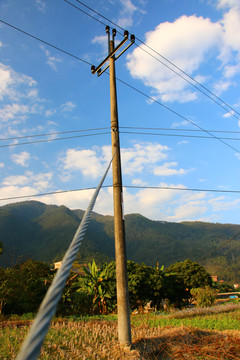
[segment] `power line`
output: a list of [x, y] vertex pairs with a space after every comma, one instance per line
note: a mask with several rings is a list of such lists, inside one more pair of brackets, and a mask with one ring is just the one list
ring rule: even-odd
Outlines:
[[[143, 51], [155, 59], [170, 70], [187, 82], [195, 88], [217, 104], [227, 111], [233, 116], [239, 120], [239, 117], [235, 115], [236, 112], [240, 117], [240, 113], [230, 105], [223, 100], [202, 84], [186, 72], [172, 62], [161, 54], [148, 45], [136, 36], [135, 35], [135, 39], [159, 56], [167, 62], [172, 66], [190, 79], [202, 88], [201, 89], [169, 66], [163, 62], [155, 56], [142, 47], [135, 43], [135, 46], [139, 47]], [[76, 1], [96, 14], [115, 26], [120, 29], [124, 32], [124, 29], [116, 23], [111, 20], [79, 0], [74, 0]], [[63, 0], [72, 6], [85, 14], [95, 20], [106, 26], [107, 24], [102, 22], [98, 19], [83, 10], [70, 2], [66, 0]], [[202, 90], [203, 89], [214, 97], [213, 98]], [[216, 101], [219, 100], [220, 102]]]
[[[159, 101], [141, 91], [133, 86], [118, 78], [116, 78], [117, 80], [132, 89], [146, 97], [152, 101], [160, 105], [174, 114], [188, 122], [197, 127], [201, 130], [207, 133], [211, 136], [218, 140], [235, 151], [239, 153], [240, 153], [240, 151], [235, 148], [217, 137], [209, 132], [205, 130], [195, 123], [184, 116], [180, 114], [176, 111], [170, 108]], [[25, 34], [52, 47], [58, 50], [63, 52], [68, 55], [73, 57], [89, 65], [92, 65], [86, 61], [55, 46], [32, 35], [8, 23], [0, 19], [0, 23], [1, 22]], [[4, 147], [13, 146], [15, 145], [2, 145], [0, 147]], [[29, 142], [28, 144], [31, 143], [35, 143], [33, 142]], [[44, 142], [44, 140], [42, 141], [38, 141], [40, 142]], [[25, 143], [21, 143], [20, 145], [24, 144]], [[59, 139], [54, 139], [57, 140]]]
[[180, 114], [176, 111], [170, 108], [166, 105], [162, 103], [154, 98], [148, 95], [142, 91], [129, 84], [122, 80], [118, 78], [116, 78], [118, 81], [137, 92], [154, 102], [163, 107], [174, 114], [186, 121], [197, 127], [202, 131], [206, 132], [207, 133], [211, 136], [223, 143], [225, 145], [232, 149], [238, 153], [240, 153], [240, 151], [234, 147], [217, 137], [215, 135], [204, 129], [195, 123], [184, 116]]
[[[69, 190], [55, 191], [42, 193], [34, 194], [16, 196], [12, 197], [0, 198], [0, 201], [11, 200], [27, 198], [31, 197], [38, 197], [42, 196], [53, 195], [57, 194], [73, 192], [82, 191], [92, 190], [96, 190], [96, 187], [89, 187], [91, 188], [73, 189]], [[112, 185], [104, 185], [106, 186], [101, 186], [104, 188], [112, 187]]]
[[57, 135], [73, 133], [84, 132], [92, 131], [96, 131], [110, 129], [110, 127], [104, 127], [102, 128], [88, 129], [74, 130], [58, 132], [45, 133], [39, 134], [35, 134], [22, 136], [14, 137], [4, 138], [0, 138], [0, 141], [16, 140], [20, 139], [36, 137], [48, 136]]
[[[104, 132], [92, 134], [79, 135], [52, 139], [48, 139], [38, 140], [20, 143], [8, 144], [0, 145], [0, 148], [8, 147], [12, 147], [22, 145], [34, 144], [39, 143], [56, 141], [61, 140], [73, 139], [82, 137], [86, 137], [100, 135], [110, 134], [110, 130], [109, 132]], [[130, 134], [141, 135], [160, 136], [179, 137], [196, 138], [211, 139], [215, 139], [211, 136], [207, 137], [207, 136], [179, 134], [152, 133], [147, 132], [127, 131], [120, 131], [121, 134]], [[79, 130], [60, 132], [55, 132], [43, 134], [36, 134], [23, 136], [15, 137], [0, 139], [0, 141], [18, 140], [20, 139], [36, 137], [49, 136], [64, 134], [71, 133], [81, 132], [95, 130], [108, 129], [110, 128], [98, 128], [100, 129]], [[227, 138], [218, 137], [218, 139], [233, 140], [240, 140], [240, 138], [235, 138], [225, 137]], [[162, 128], [138, 128], [141, 129], [156, 130]], [[179, 130], [177, 129], [162, 129], [165, 130]], [[190, 131], [202, 131], [200, 130], [191, 130], [187, 129]], [[138, 129], [137, 127], [133, 127], [133, 129]], [[121, 127], [124, 128], [132, 128], [130, 127]], [[239, 133], [237, 132], [230, 132], [233, 133]], [[186, 130], [181, 130], [184, 131]]]
[[[204, 130], [194, 129], [190, 129], [172, 128], [165, 128], [153, 127], [155, 128], [149, 127], [139, 127], [123, 126], [118, 127], [121, 129], [132, 129], [149, 130], [155, 130], [178, 131], [195, 132], [201, 132]], [[205, 130], [210, 132], [227, 133], [232, 133], [236, 134], [239, 133], [240, 135], [240, 131], [236, 131], [222, 130]]]
[[0, 22], [22, 33], [34, 39], [59, 51], [76, 59], [82, 62], [91, 66], [93, 64], [91, 64], [87, 61], [64, 50], [50, 43], [35, 36], [17, 27], [12, 25], [5, 21], [1, 19], [0, 18]]
[[126, 188], [139, 189], [144, 189], [163, 190], [174, 190], [185, 191], [204, 192], [209, 192], [226, 193], [240, 193], [240, 190], [225, 190], [215, 189], [211, 189], [185, 188], [176, 187], [158, 186], [140, 186], [128, 185], [124, 185], [122, 186]]
[[[0, 141], [18, 140], [20, 139], [37, 137], [48, 136], [76, 133], [82, 132], [95, 131], [111, 129], [110, 127], [102, 127], [104, 128], [83, 129], [77, 130], [73, 130], [58, 132], [54, 132], [37, 134], [27, 135], [14, 137], [4, 138], [0, 138]], [[174, 131], [195, 132], [202, 132], [202, 130], [196, 129], [191, 129], [171, 128], [165, 128], [153, 127], [155, 128], [149, 127], [136, 127], [124, 126], [120, 126], [119, 129], [126, 129], [147, 130], [155, 130], [170, 131]], [[240, 134], [240, 131], [217, 130], [216, 130], [208, 130], [206, 131], [212, 132], [225, 133]]]
[[[123, 185], [123, 188], [140, 189], [161, 190], [169, 190], [184, 191], [205, 192], [229, 193], [240, 193], [240, 190], [229, 190], [209, 189], [187, 188], [174, 187], [160, 186], [139, 186]], [[82, 188], [66, 190], [48, 192], [35, 194], [23, 195], [10, 197], [0, 198], [0, 201], [13, 200], [36, 197], [52, 195], [64, 193], [76, 192], [81, 191], [94, 190], [97, 188], [95, 187], [91, 187], [87, 188]], [[105, 188], [109, 188], [113, 186], [111, 185], [106, 185], [102, 187]]]
[[38, 143], [51, 142], [55, 141], [71, 139], [75, 138], [88, 137], [92, 136], [101, 135], [109, 134], [112, 132], [101, 132], [103, 133], [87, 134], [83, 135], [79, 135], [68, 137], [64, 137], [52, 139], [48, 139], [32, 141], [28, 142], [18, 143], [12, 144], [0, 145], [0, 148], [11, 147], [23, 145], [34, 144]]
[[[174, 134], [156, 133], [143, 132], [129, 131], [120, 131], [121, 134], [126, 134], [143, 135], [160, 136], [176, 137], [191, 138], [211, 139], [214, 139], [214, 137], [210, 136], [191, 135], [178, 134]], [[219, 140], [240, 140], [240, 138], [235, 138], [225, 137], [227, 138], [222, 137], [218, 137]]]

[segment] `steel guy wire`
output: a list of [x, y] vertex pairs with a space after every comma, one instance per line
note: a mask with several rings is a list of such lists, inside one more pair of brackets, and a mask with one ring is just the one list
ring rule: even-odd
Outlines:
[[85, 234], [92, 212], [94, 206], [97, 198], [110, 167], [115, 154], [114, 154], [97, 188], [94, 193], [92, 198], [81, 222], [69, 247], [64, 257], [60, 268], [55, 276], [51, 285], [48, 290], [46, 295], [42, 302], [38, 312], [27, 336], [21, 348], [16, 360], [32, 360], [37, 359], [41, 349], [42, 344], [46, 335], [52, 319], [56, 312], [58, 303], [62, 295], [62, 293], [75, 258]]
[[[154, 98], [146, 94], [142, 91], [127, 83], [119, 78], [115, 79], [132, 89], [146, 97], [152, 101], [160, 105], [174, 114], [188, 122], [197, 127], [201, 130], [207, 133], [227, 146], [237, 152], [240, 153], [240, 151], [235, 148], [217, 137], [204, 129], [192, 121], [188, 119], [184, 116], [180, 114], [176, 111], [170, 108]], [[66, 54], [71, 56], [89, 65], [91, 65], [90, 63], [86, 61], [55, 46], [30, 34], [6, 22], [0, 19], [0, 23], [1, 22], [31, 37], [48, 45], [51, 46], [56, 49], [65, 53]], [[0, 146], [1, 147], [13, 146], [18, 145], [16, 144], [14, 145], [6, 145]], [[107, 71], [105, 73], [109, 74]]]
[[[135, 43], [135, 45], [166, 67], [171, 71], [194, 87], [196, 89], [227, 111], [233, 116], [239, 120], [239, 117], [235, 115], [236, 112], [240, 117], [240, 113], [230, 105], [223, 100], [202, 84], [186, 72], [172, 62], [161, 54], [148, 45], [136, 36], [135, 35], [135, 39], [159, 56], [167, 62], [172, 66], [190, 79], [210, 94], [215, 98], [213, 98], [207, 94], [201, 89], [169, 66], [158, 58], [142, 47]], [[124, 29], [116, 23], [111, 20], [79, 0], [74, 0], [76, 1], [96, 14], [123, 31], [124, 33]], [[73, 4], [67, 0], [63, 0], [72, 6], [85, 14], [95, 20], [106, 26], [107, 24], [102, 22], [98, 19], [86, 12], [82, 9]], [[124, 34], [119, 33], [122, 35]], [[216, 101], [219, 100], [220, 102]]]

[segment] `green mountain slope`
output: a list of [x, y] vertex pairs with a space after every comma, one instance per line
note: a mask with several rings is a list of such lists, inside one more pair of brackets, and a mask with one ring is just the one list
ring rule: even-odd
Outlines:
[[[126, 232], [127, 258], [139, 263], [143, 262], [149, 265], [154, 265], [158, 262], [167, 266], [175, 262], [189, 258], [202, 264], [210, 273], [221, 277], [228, 281], [240, 282], [240, 236], [230, 239], [240, 232], [240, 225], [226, 224], [215, 224], [199, 222], [192, 222], [172, 223], [150, 220], [139, 214], [126, 215]], [[70, 210], [64, 206], [46, 205], [36, 201], [27, 201], [0, 207], [0, 241], [3, 245], [3, 253], [0, 257], [0, 266], [6, 266], [17, 260], [20, 256], [48, 262], [52, 262], [61, 260], [72, 239], [84, 213], [82, 210]], [[100, 262], [106, 261], [114, 258], [114, 238], [113, 217], [93, 213], [86, 235], [81, 245], [78, 257], [79, 261], [85, 262], [94, 257]], [[220, 246], [226, 242], [224, 246]]]

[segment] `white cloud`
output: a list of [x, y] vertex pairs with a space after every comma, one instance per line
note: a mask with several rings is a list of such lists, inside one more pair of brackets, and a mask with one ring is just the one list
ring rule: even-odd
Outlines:
[[21, 104], [17, 103], [13, 103], [11, 104], [6, 105], [1, 109], [0, 110], [0, 118], [3, 122], [7, 122], [10, 120], [15, 119], [16, 121], [16, 117], [19, 121], [19, 119], [24, 120], [26, 119], [26, 114], [30, 113], [31, 111], [28, 105]]
[[[212, 80], [200, 73], [201, 67], [206, 61], [215, 63], [215, 68], [221, 71], [219, 79], [213, 88], [218, 96], [235, 83], [230, 81], [235, 75], [240, 73], [240, 37], [235, 35], [240, 33], [240, 2], [237, 0], [219, 0], [217, 3], [218, 7], [224, 9], [223, 18], [215, 22], [211, 21], [209, 18], [199, 17], [195, 15], [189, 16], [184, 15], [172, 22], [167, 22], [159, 24], [154, 30], [147, 33], [145, 42], [150, 48], [144, 48], [146, 52], [142, 51], [140, 48], [136, 48], [133, 52], [127, 56], [128, 61], [127, 66], [132, 76], [142, 80], [145, 85], [152, 88], [153, 96], [163, 101], [170, 102], [176, 101], [181, 102], [188, 102], [197, 99], [197, 92], [190, 88], [189, 84], [166, 67], [161, 62], [165, 63], [171, 67], [171, 65], [159, 57], [160, 62], [156, 61], [157, 52], [162, 55], [180, 68], [185, 72], [194, 77], [202, 83]], [[156, 51], [152, 53], [150, 47]], [[172, 69], [176, 72], [176, 67]], [[149, 56], [151, 52], [153, 57]]]
[[33, 175], [30, 173], [29, 172], [26, 177], [26, 175], [21, 175], [15, 176], [13, 175], [8, 177], [4, 179], [2, 183], [3, 185], [8, 187], [11, 186], [21, 186], [25, 185], [29, 183], [29, 177], [28, 175]]
[[216, 5], [220, 8], [231, 7], [229, 8], [234, 7], [239, 7], [240, 3], [239, 5], [239, 0], [217, 0], [218, 4]]
[[118, 25], [126, 29], [127, 28], [131, 27], [133, 23], [133, 18], [134, 14], [137, 10], [137, 7], [133, 4], [131, 0], [120, 0], [120, 1], [122, 5], [122, 9], [120, 13], [120, 16], [117, 22], [118, 22]]
[[71, 112], [76, 106], [77, 105], [70, 101], [67, 102], [61, 105], [61, 111], [66, 112]]
[[155, 167], [154, 172], [155, 175], [162, 176], [182, 175], [186, 174], [187, 172], [188, 171], [181, 168], [179, 169], [172, 168], [178, 165], [176, 162], [168, 162], [170, 163], [165, 163], [165, 164], [161, 166]]
[[0, 163], [0, 168], [3, 168], [5, 166], [4, 163]]
[[[167, 159], [169, 148], [156, 143], [142, 142], [144, 143], [135, 144], [130, 148], [121, 148], [121, 155], [123, 173], [127, 175], [133, 175], [137, 173], [141, 173], [147, 169], [153, 174], [155, 164]], [[111, 146], [104, 146], [101, 148], [95, 147], [90, 150], [84, 150], [68, 149], [62, 160], [64, 171], [68, 170], [73, 171], [80, 170], [83, 175], [92, 177], [94, 179], [102, 175], [102, 169], [107, 166], [111, 158]]]
[[146, 167], [152, 171], [152, 169], [155, 164], [164, 160], [168, 157], [167, 153], [170, 149], [166, 146], [163, 146], [159, 144], [143, 142], [143, 143], [136, 144], [131, 148], [123, 148], [121, 151], [122, 160], [123, 164], [123, 170], [125, 174], [131, 175], [143, 172]]
[[84, 150], [68, 149], [65, 157], [63, 160], [64, 166], [64, 170], [74, 170], [74, 171], [78, 170], [82, 172], [84, 176], [89, 176], [95, 179], [96, 178], [101, 174], [102, 174], [102, 167], [101, 160], [97, 155], [97, 153], [98, 149], [94, 150]]
[[23, 166], [23, 167], [27, 167], [28, 165], [28, 163], [30, 159], [30, 154], [28, 152], [24, 151], [25, 152], [22, 152], [18, 154], [13, 154], [11, 155], [12, 159], [12, 160], [15, 164]]
[[168, 221], [178, 221], [176, 222], [187, 220], [194, 220], [199, 219], [199, 217], [203, 215], [208, 209], [208, 208], [205, 203], [201, 203], [197, 202], [197, 203], [192, 202], [190, 203], [186, 203], [182, 205], [179, 206], [173, 210], [174, 215], [172, 215], [168, 216]]
[[229, 201], [223, 196], [222, 196], [209, 200], [209, 204], [211, 204], [213, 212], [217, 212], [231, 210], [236, 209], [234, 208], [239, 207], [240, 203], [240, 199], [238, 199], [230, 201], [229, 199]]
[[[199, 69], [201, 63], [207, 59], [211, 50], [221, 43], [222, 30], [220, 24], [211, 22], [210, 19], [205, 19], [202, 17], [184, 15], [172, 23], [168, 22], [162, 23], [153, 30], [147, 33], [145, 41], [147, 45], [163, 55], [187, 73], [192, 74]], [[187, 83], [164, 66], [139, 48], [136, 48], [132, 54], [128, 55], [128, 61], [127, 65], [133, 77], [138, 78], [143, 80], [146, 86], [150, 86], [154, 89], [154, 93], [161, 99], [168, 101], [176, 100], [183, 102], [196, 99], [196, 93], [186, 89]], [[146, 52], [151, 52], [148, 47]], [[152, 53], [156, 57], [156, 53]]]
[[[11, 100], [17, 100], [25, 98], [33, 97], [33, 90], [37, 83], [34, 79], [26, 75], [19, 73], [15, 72], [10, 66], [7, 66], [0, 62], [0, 100], [3, 100], [4, 97], [8, 97]], [[36, 98], [36, 88], [34, 94]], [[22, 87], [22, 86], [24, 86], [24, 91]]]
[[9, 68], [5, 66], [2, 64], [0, 64], [0, 101], [7, 92], [8, 86], [12, 83], [11, 74]]
[[7, 177], [2, 181], [2, 185], [5, 187], [0, 189], [2, 190], [0, 191], [9, 191], [9, 189], [18, 188], [18, 192], [13, 192], [12, 191], [11, 196], [15, 196], [17, 194], [26, 195], [26, 193], [24, 192], [26, 188], [31, 189], [32, 192], [27, 193], [30, 194], [35, 194], [48, 188], [51, 186], [51, 182], [53, 175], [51, 172], [45, 173], [34, 174], [34, 173], [30, 171], [26, 171], [23, 175], [12, 175], [8, 177]]

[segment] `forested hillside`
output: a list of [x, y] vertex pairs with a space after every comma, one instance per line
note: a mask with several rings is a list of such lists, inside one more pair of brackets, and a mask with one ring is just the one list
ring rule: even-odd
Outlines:
[[[212, 274], [217, 275], [227, 281], [240, 282], [240, 236], [230, 239], [240, 232], [240, 225], [226, 224], [215, 224], [199, 222], [192, 222], [172, 223], [150, 220], [138, 214], [126, 215], [126, 228], [127, 258], [136, 262], [151, 265], [158, 264], [168, 266], [177, 261], [182, 261], [188, 258], [201, 264]], [[31, 259], [45, 261], [50, 263], [61, 260], [84, 214], [83, 210], [70, 210], [64, 206], [46, 205], [36, 201], [25, 201], [0, 207], [0, 241], [3, 245], [3, 253], [0, 257], [0, 266], [10, 266], [20, 259]], [[100, 263], [114, 259], [114, 240], [113, 217], [100, 215], [94, 213], [78, 255], [78, 261], [85, 262], [94, 258]]]

